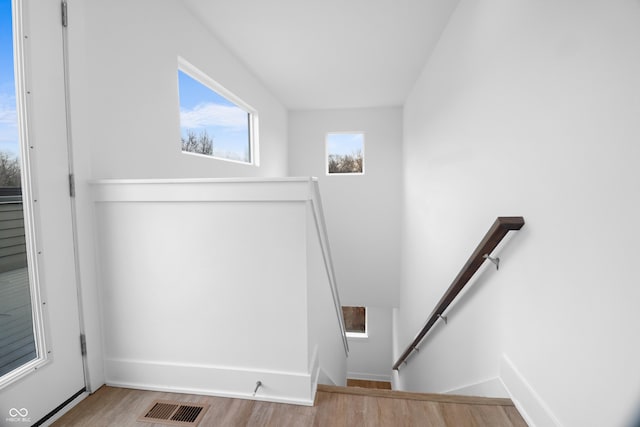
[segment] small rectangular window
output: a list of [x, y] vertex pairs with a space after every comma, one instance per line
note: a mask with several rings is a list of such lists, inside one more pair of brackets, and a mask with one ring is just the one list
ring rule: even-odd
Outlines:
[[346, 332], [348, 337], [367, 337], [367, 324], [366, 307], [352, 306], [342, 306]]
[[327, 167], [327, 174], [333, 175], [336, 174], [364, 174], [364, 133], [358, 132], [348, 132], [344, 133], [328, 133], [326, 139]]
[[251, 164], [257, 164], [255, 153], [256, 144], [255, 140], [257, 119], [256, 113], [239, 99], [195, 68], [181, 64], [178, 70], [178, 81], [180, 112], [181, 146], [183, 152], [199, 154], [220, 159]]

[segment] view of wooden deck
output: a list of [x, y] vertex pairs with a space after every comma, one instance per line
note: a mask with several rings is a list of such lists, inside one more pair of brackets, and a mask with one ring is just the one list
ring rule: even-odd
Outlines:
[[0, 377], [36, 357], [36, 351], [34, 337], [28, 273], [26, 267], [0, 273]]

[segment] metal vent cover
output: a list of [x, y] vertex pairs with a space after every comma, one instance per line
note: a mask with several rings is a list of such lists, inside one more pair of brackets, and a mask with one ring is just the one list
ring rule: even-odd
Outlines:
[[187, 402], [155, 400], [138, 420], [144, 422], [162, 424], [176, 426], [189, 426], [194, 427], [198, 425], [206, 412], [210, 405], [206, 404], [198, 404]]

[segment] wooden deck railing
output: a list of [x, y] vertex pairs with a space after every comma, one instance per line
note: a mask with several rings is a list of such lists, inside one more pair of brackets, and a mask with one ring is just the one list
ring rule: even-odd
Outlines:
[[400, 366], [418, 346], [430, 330], [484, 262], [487, 258], [509, 231], [521, 229], [524, 224], [524, 219], [521, 217], [498, 217], [470, 257], [438, 303], [424, 326], [393, 366], [393, 370], [398, 370]]

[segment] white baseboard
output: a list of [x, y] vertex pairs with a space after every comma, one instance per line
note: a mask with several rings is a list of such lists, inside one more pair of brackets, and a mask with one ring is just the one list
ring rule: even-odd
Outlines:
[[[315, 388], [312, 383], [312, 375], [308, 373], [285, 372], [234, 368], [230, 367], [186, 365], [151, 361], [127, 360], [117, 360], [111, 359], [105, 361], [107, 385], [119, 387], [158, 391], [216, 396], [312, 406], [314, 402]], [[253, 394], [257, 381], [261, 381], [262, 385], [254, 397]]]
[[506, 354], [503, 354], [501, 362], [500, 375], [501, 380], [511, 399], [529, 427], [562, 427], [562, 425], [546, 403], [516, 367]]
[[355, 372], [347, 372], [347, 378], [350, 379], [363, 380], [374, 381], [391, 382], [392, 378], [391, 375], [384, 375], [367, 373]]
[[507, 398], [509, 395], [502, 382], [497, 376], [489, 379], [462, 386], [460, 386], [444, 392], [444, 394], [451, 394], [467, 396], [476, 396], [498, 398]]

